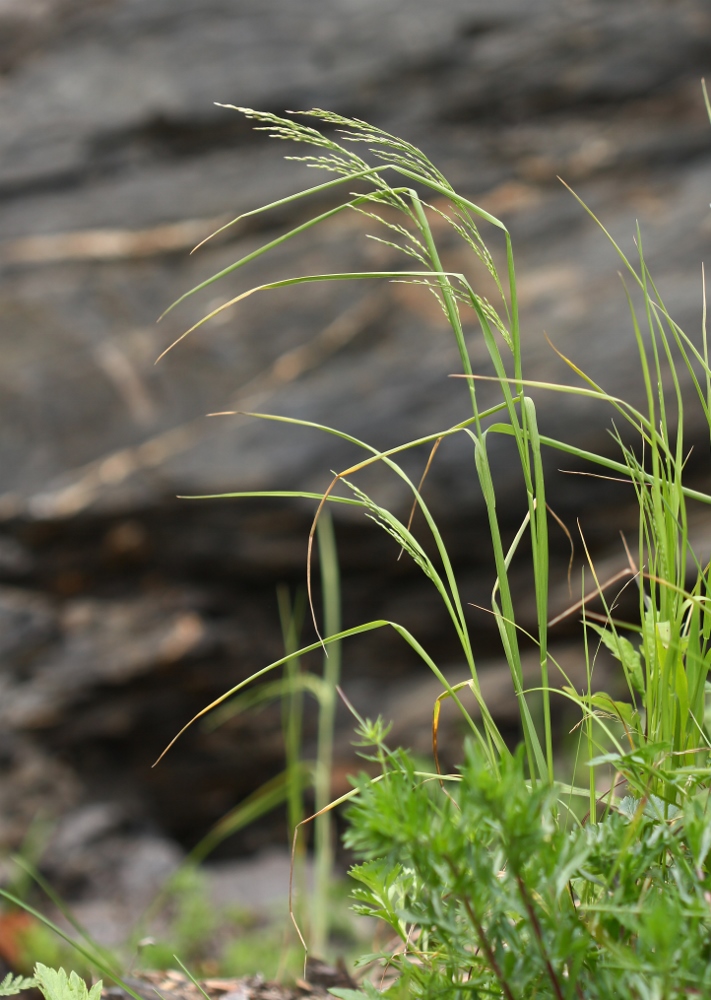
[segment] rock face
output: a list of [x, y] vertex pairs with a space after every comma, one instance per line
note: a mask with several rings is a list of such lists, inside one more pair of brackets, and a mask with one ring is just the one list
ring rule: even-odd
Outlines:
[[[2, 408], [2, 491], [7, 509], [61, 517], [96, 505], [134, 508], [182, 490], [272, 485], [278, 467], [283, 485], [318, 481], [337, 449], [312, 435], [283, 444], [283, 432], [203, 419], [205, 413], [258, 397], [262, 405], [345, 427], [363, 438], [400, 440], [457, 416], [464, 404], [444, 381], [456, 358], [435, 314], [385, 288], [379, 308], [352, 312], [371, 289], [333, 287], [264, 296], [193, 338], [155, 369], [156, 355], [211, 303], [236, 287], [228, 281], [157, 327], [154, 318], [182, 291], [263, 240], [263, 233], [234, 229], [232, 242], [189, 258], [186, 251], [222, 216], [233, 215], [295, 189], [306, 177], [234, 112], [214, 106], [215, 99], [273, 110], [318, 105], [369, 119], [422, 145], [457, 186], [507, 218], [518, 244], [526, 334], [534, 377], [556, 366], [540, 335], [543, 325], [613, 389], [626, 386], [634, 363], [632, 339], [623, 335], [625, 299], [614, 291], [616, 257], [555, 176], [562, 174], [598, 209], [629, 250], [634, 216], [642, 218], [652, 265], [675, 272], [669, 295], [685, 306], [678, 322], [696, 327], [700, 306], [698, 267], [706, 202], [702, 179], [709, 139], [698, 80], [706, 64], [709, 14], [702, 4], [545, 4], [452, 2], [437, 11], [423, 2], [336, 3], [325, 13], [311, 0], [291, 4], [124, 0], [11, 4], [2, 15], [10, 38], [0, 94], [2, 287], [3, 355], [8, 380]], [[347, 218], [259, 263], [244, 279], [250, 283], [299, 271], [303, 263], [347, 269], [379, 260], [358, 218]], [[289, 376], [278, 360], [299, 345], [311, 343], [334, 321], [349, 329]], [[263, 216], [268, 235], [291, 220]]]
[[[33, 788], [49, 812], [119, 801], [149, 827], [193, 844], [211, 823], [280, 767], [280, 708], [238, 716], [216, 732], [194, 729], [155, 771], [149, 765], [182, 724], [204, 704], [281, 653], [275, 586], [302, 585], [309, 506], [188, 502], [175, 495], [259, 489], [325, 489], [333, 470], [350, 464], [358, 452], [333, 437], [238, 417], [205, 418], [207, 412], [256, 408], [335, 426], [381, 448], [445, 427], [467, 415], [465, 388], [446, 379], [458, 369], [456, 350], [426, 294], [404, 285], [329, 284], [255, 296], [190, 337], [155, 366], [155, 357], [205, 311], [253, 284], [298, 273], [387, 267], [390, 251], [365, 239], [363, 219], [346, 215], [261, 259], [242, 277], [214, 286], [156, 325], [156, 317], [182, 292], [304, 218], [302, 205], [246, 221], [190, 257], [188, 250], [222, 221], [313, 182], [314, 177], [218, 101], [273, 111], [318, 106], [366, 119], [419, 145], [461, 191], [507, 221], [515, 241], [528, 374], [532, 379], [568, 378], [542, 333], [611, 392], [640, 397], [634, 341], [614, 250], [555, 175], [574, 187], [632, 256], [635, 218], [641, 222], [647, 259], [673, 316], [693, 336], [701, 326], [700, 264], [707, 241], [711, 138], [698, 79], [710, 69], [711, 12], [701, 0], [608, 3], [604, 0], [452, 0], [436, 6], [425, 0], [241, 0], [0, 0], [0, 650], [5, 789]], [[347, 625], [380, 615], [404, 622], [446, 664], [457, 665], [457, 649], [428, 587], [364, 521], [343, 517], [338, 525]], [[429, 477], [428, 496], [454, 546], [467, 602], [485, 604], [492, 579], [471, 458], [464, 442], [443, 445]], [[376, 713], [381, 700], [397, 713], [399, 685], [418, 668], [392, 636], [370, 636], [347, 651], [345, 684], [357, 703]], [[597, 550], [632, 524], [628, 497], [622, 489], [562, 475], [554, 480], [556, 513], [573, 524], [578, 515]], [[539, 395], [541, 427], [588, 447], [606, 447], [609, 416], [592, 403]], [[502, 517], [513, 527], [521, 516], [518, 484], [504, 447], [494, 454]], [[0, 827], [0, 841], [15, 846], [31, 814], [32, 797]], [[496, 651], [491, 622], [472, 610], [484, 658]], [[379, 475], [367, 481], [406, 512], [398, 485]], [[689, 398], [690, 444], [708, 440]], [[524, 578], [518, 585], [525, 618], [533, 609]], [[567, 541], [562, 537], [558, 578], [564, 580]], [[455, 247], [444, 247], [458, 267], [470, 267]], [[419, 476], [427, 456], [417, 455], [410, 467]]]

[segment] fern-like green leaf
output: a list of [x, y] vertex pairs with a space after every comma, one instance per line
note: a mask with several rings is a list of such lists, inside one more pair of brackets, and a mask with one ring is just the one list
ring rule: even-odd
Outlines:
[[15, 995], [24, 990], [35, 987], [37, 984], [34, 978], [27, 978], [19, 975], [14, 976], [9, 972], [0, 983], [0, 997], [5, 997]]
[[63, 968], [56, 970], [50, 968], [38, 962], [35, 967], [35, 975], [36, 983], [46, 1000], [100, 1000], [103, 985], [101, 980], [88, 989], [84, 980], [73, 970], [69, 976]]

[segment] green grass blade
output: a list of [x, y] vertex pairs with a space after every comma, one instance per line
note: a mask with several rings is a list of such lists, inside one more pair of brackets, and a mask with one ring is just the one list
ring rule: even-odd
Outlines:
[[[160, 353], [156, 360], [156, 364], [176, 346], [197, 329], [226, 310], [256, 293], [303, 284], [336, 281], [346, 281], [384, 279], [399, 279], [425, 277], [432, 277], [432, 271], [398, 271], [391, 271], [330, 273], [311, 275], [302, 275], [254, 286], [216, 307], [185, 331]], [[212, 282], [212, 278], [201, 286], [196, 286], [193, 292]], [[241, 266], [241, 261], [231, 267]], [[454, 272], [450, 276], [459, 277]]]
[[[316, 812], [314, 843], [315, 851], [314, 888], [312, 907], [312, 948], [318, 954], [324, 954], [329, 932], [329, 900], [334, 864], [333, 827], [330, 811], [326, 809], [331, 797], [337, 689], [341, 671], [341, 644], [337, 642], [324, 652], [323, 673], [323, 693], [319, 714], [316, 770], [314, 784]], [[341, 603], [339, 566], [334, 527], [329, 512], [325, 509], [317, 525], [317, 531], [323, 598], [324, 636], [337, 635], [341, 630]]]

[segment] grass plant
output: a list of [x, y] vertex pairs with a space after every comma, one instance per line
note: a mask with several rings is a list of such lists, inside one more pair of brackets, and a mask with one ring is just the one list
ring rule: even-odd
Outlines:
[[[321, 953], [328, 943], [333, 807], [348, 803], [347, 844], [360, 858], [353, 870], [355, 909], [381, 921], [389, 931], [361, 961], [364, 974], [358, 990], [333, 989], [344, 1000], [366, 997], [469, 997], [654, 1000], [711, 995], [711, 861], [709, 683], [711, 660], [711, 583], [708, 564], [690, 544], [688, 506], [711, 498], [686, 484], [685, 412], [691, 403], [701, 408], [711, 431], [711, 369], [704, 321], [699, 338], [689, 337], [670, 316], [645, 260], [640, 229], [632, 261], [593, 216], [621, 261], [644, 390], [643, 407], [612, 395], [569, 360], [571, 384], [532, 381], [524, 375], [513, 246], [505, 224], [457, 192], [419, 149], [364, 122], [319, 110], [289, 118], [237, 108], [273, 138], [297, 144], [304, 154], [293, 158], [329, 175], [328, 180], [246, 214], [251, 216], [316, 196], [342, 199], [188, 291], [175, 304], [237, 274], [262, 255], [345, 212], [357, 212], [376, 228], [370, 236], [404, 255], [402, 268], [290, 276], [239, 291], [184, 333], [174, 344], [248, 297], [278, 288], [330, 281], [398, 281], [424, 286], [438, 301], [457, 348], [467, 407], [458, 422], [384, 451], [339, 430], [296, 418], [263, 414], [252, 416], [336, 436], [361, 450], [362, 459], [336, 475], [325, 493], [276, 491], [227, 495], [310, 499], [316, 505], [307, 566], [307, 598], [317, 632], [313, 642], [299, 645], [306, 607], [280, 591], [284, 655], [221, 695], [185, 726], [211, 714], [213, 719], [274, 697], [283, 699], [286, 769], [222, 820], [196, 849], [191, 861], [199, 860], [227, 835], [283, 802], [295, 835], [305, 824], [304, 790], [311, 784], [315, 803], [316, 886], [307, 925], [310, 948]], [[330, 802], [334, 722], [342, 643], [382, 628], [392, 629], [432, 672], [443, 688], [434, 708], [435, 729], [442, 698], [455, 701], [468, 734], [461, 766], [452, 775], [415, 763], [407, 753], [388, 747], [386, 721], [356, 717], [358, 746], [380, 773], [355, 779], [353, 790]], [[629, 483], [639, 509], [637, 541], [628, 547], [628, 567], [611, 582], [637, 586], [638, 612], [633, 621], [618, 621], [609, 581], [599, 580], [592, 558], [581, 580], [582, 658], [587, 666], [587, 684], [578, 691], [549, 652], [549, 516], [544, 457], [550, 449]], [[495, 572], [490, 603], [520, 716], [521, 747], [511, 749], [481, 693], [477, 651], [465, 613], [467, 599], [436, 518], [402, 460], [415, 450], [429, 449], [428, 471], [441, 440], [457, 435], [467, 438], [488, 526]], [[424, 574], [449, 618], [480, 712], [474, 719], [431, 651], [397, 621], [378, 619], [342, 629], [335, 529], [329, 512], [345, 504], [371, 519]], [[612, 412], [618, 458], [583, 450], [576, 443], [540, 434], [532, 389], [594, 399]], [[514, 441], [525, 514], [511, 542], [499, 517], [491, 445], [501, 436]], [[541, 670], [535, 685], [524, 685], [521, 626], [511, 580], [512, 561], [521, 558], [526, 539], [538, 621], [532, 636]], [[554, 698], [562, 698], [579, 714], [577, 767], [572, 779], [558, 770], [552, 723]], [[405, 484], [419, 518], [382, 506], [363, 486], [358, 473], [377, 463]], [[444, 269], [433, 222], [449, 227], [471, 254], [472, 274]], [[602, 645], [618, 663], [625, 696], [596, 691], [592, 683], [596, 651]], [[485, 345], [500, 398], [486, 407], [470, 349], [475, 336]], [[302, 711], [306, 693], [316, 698], [319, 714], [317, 760], [302, 759]], [[88, 961], [119, 983], [112, 959], [85, 940], [75, 945]], [[323, 607], [316, 609], [311, 577], [314, 539], [318, 547]], [[321, 675], [302, 669], [306, 654], [323, 653]], [[499, 271], [488, 238], [500, 241], [504, 266]], [[591, 596], [602, 600], [603, 615], [589, 611]], [[479, 288], [483, 268], [490, 297]]]
[[[331, 176], [324, 182], [246, 214], [250, 216], [314, 196], [344, 194], [340, 203], [277, 237], [186, 293], [178, 302], [236, 274], [256, 258], [345, 212], [361, 212], [377, 229], [370, 236], [405, 254], [406, 268], [290, 276], [239, 291], [184, 333], [179, 340], [249, 296], [288, 286], [327, 281], [396, 281], [422, 284], [437, 298], [458, 350], [470, 410], [456, 423], [383, 452], [337, 429], [285, 416], [252, 415], [338, 436], [362, 450], [362, 460], [337, 474], [325, 494], [278, 491], [227, 495], [310, 498], [317, 506], [309, 546], [308, 591], [315, 622], [324, 621], [316, 641], [287, 654], [230, 690], [199, 714], [213, 711], [256, 681], [321, 647], [327, 656], [322, 721], [329, 733], [340, 644], [373, 630], [391, 627], [426, 664], [459, 707], [469, 734], [466, 758], [456, 775], [416, 769], [407, 754], [388, 750], [383, 720], [359, 720], [360, 742], [382, 770], [377, 779], [362, 777], [342, 801], [351, 801], [349, 843], [366, 860], [354, 870], [357, 906], [389, 924], [395, 941], [366, 959], [381, 969], [356, 991], [333, 991], [340, 996], [444, 996], [660, 998], [709, 994], [708, 964], [711, 821], [707, 812], [709, 781], [708, 681], [711, 629], [709, 566], [690, 546], [687, 507], [711, 498], [685, 483], [684, 417], [689, 385], [711, 428], [711, 378], [705, 325], [695, 341], [671, 318], [645, 261], [641, 232], [636, 233], [637, 256], [632, 262], [597, 221], [621, 260], [646, 401], [643, 409], [610, 394], [569, 360], [570, 385], [531, 381], [524, 376], [512, 240], [505, 224], [457, 192], [419, 149], [364, 122], [319, 110], [288, 118], [237, 108], [273, 138], [299, 144], [304, 154], [292, 157]], [[586, 630], [579, 654], [588, 664], [588, 687], [552, 686], [551, 674], [563, 672], [549, 652], [549, 544], [544, 449], [552, 449], [631, 484], [639, 506], [638, 537], [619, 582], [633, 582], [640, 596], [637, 621], [618, 622], [613, 600], [590, 560], [579, 606]], [[398, 622], [378, 619], [342, 631], [335, 615], [315, 613], [311, 587], [311, 543], [329, 507], [342, 504], [357, 508], [384, 530], [424, 573], [445, 607], [471, 675], [467, 683], [480, 706], [480, 720], [470, 716], [432, 653]], [[464, 612], [466, 602], [438, 523], [401, 457], [453, 435], [467, 436], [488, 522], [495, 572], [490, 602], [520, 713], [521, 752], [509, 748], [481, 694], [475, 649]], [[592, 398], [611, 409], [619, 459], [540, 434], [532, 389]], [[519, 626], [509, 570], [524, 537], [528, 542], [536, 606], [540, 680], [534, 687], [524, 687]], [[500, 435], [513, 438], [521, 471], [526, 517], [508, 546], [499, 516], [490, 445]], [[580, 713], [578, 759], [587, 769], [587, 783], [565, 782], [555, 768], [551, 702], [564, 697]], [[358, 472], [378, 462], [406, 484], [429, 539], [421, 543], [405, 514], [384, 508], [358, 484]], [[450, 227], [472, 254], [473, 274], [484, 268], [493, 298], [481, 294], [473, 277], [443, 269], [432, 220]], [[592, 690], [595, 648], [601, 644], [616, 658], [627, 691], [623, 699]], [[482, 337], [501, 396], [484, 409], [469, 348], [474, 336]], [[503, 243], [504, 268], [500, 273], [481, 228]], [[587, 610], [591, 594], [603, 600], [602, 617]], [[337, 589], [322, 564], [324, 593]], [[328, 735], [321, 740], [321, 761], [329, 760]], [[320, 840], [318, 850], [328, 857], [328, 841]]]

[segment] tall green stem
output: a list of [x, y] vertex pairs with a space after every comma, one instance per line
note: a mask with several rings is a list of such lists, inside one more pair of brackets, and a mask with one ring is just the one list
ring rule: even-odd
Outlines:
[[[341, 644], [336, 642], [324, 653], [323, 674], [323, 685], [319, 708], [318, 740], [315, 782], [315, 798], [316, 812], [326, 809], [331, 799], [331, 780], [337, 689], [341, 670]], [[325, 811], [315, 819], [315, 863], [312, 926], [312, 950], [323, 956], [328, 936], [329, 897], [333, 870], [333, 831], [330, 811]], [[324, 638], [338, 634], [341, 630], [341, 607], [339, 567], [333, 523], [328, 511], [324, 510], [319, 518], [317, 533], [323, 598]]]

